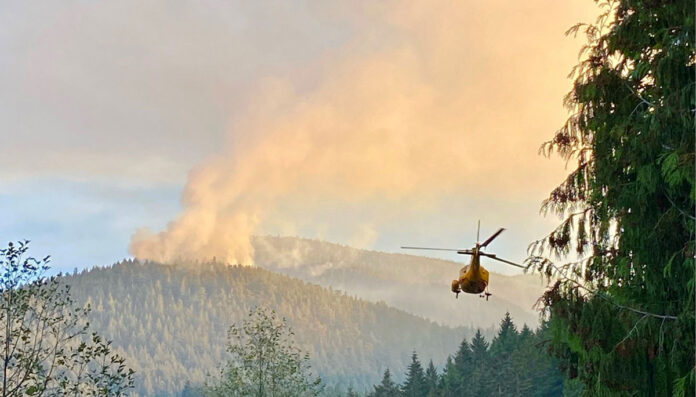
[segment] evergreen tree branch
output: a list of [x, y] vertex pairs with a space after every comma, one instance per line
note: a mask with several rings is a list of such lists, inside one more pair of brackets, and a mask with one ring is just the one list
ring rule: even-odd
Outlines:
[[617, 303], [615, 300], [601, 291], [594, 289], [588, 287], [579, 281], [567, 275], [565, 271], [552, 262], [542, 258], [533, 258], [532, 262], [540, 259], [544, 261], [544, 264], [551, 266], [556, 270], [556, 274], [561, 275], [560, 282], [571, 282], [579, 288], [585, 291], [590, 295], [594, 295], [606, 300], [610, 303], [621, 309], [630, 311], [645, 316], [647, 316], [665, 320], [678, 320], [677, 316], [662, 314], [652, 313]]

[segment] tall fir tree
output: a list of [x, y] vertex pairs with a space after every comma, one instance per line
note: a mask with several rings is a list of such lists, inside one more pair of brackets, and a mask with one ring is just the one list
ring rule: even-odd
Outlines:
[[489, 395], [491, 388], [491, 382], [495, 378], [491, 376], [491, 358], [489, 350], [489, 345], [480, 330], [477, 331], [471, 342], [472, 371], [466, 375], [469, 382], [466, 388], [471, 395]]
[[453, 359], [452, 375], [450, 382], [449, 392], [453, 395], [462, 396], [469, 396], [470, 392], [469, 388], [470, 384], [470, 379], [473, 367], [472, 366], [472, 352], [469, 344], [465, 338], [461, 343]]
[[389, 369], [386, 369], [383, 375], [382, 382], [378, 385], [374, 386], [374, 390], [368, 395], [371, 397], [397, 397], [401, 396], [399, 388], [397, 384], [393, 382]]
[[483, 336], [479, 328], [475, 334], [471, 342], [471, 353], [472, 361], [477, 365], [483, 363], [487, 361], [489, 357], [489, 350], [488, 352], [489, 345]]
[[526, 325], [528, 324], [524, 324], [522, 329], [520, 330], [519, 335], [519, 339], [520, 343], [524, 343], [534, 336], [534, 334], [532, 330]]
[[518, 340], [518, 332], [509, 312], [506, 312], [504, 318], [501, 320], [500, 327], [497, 334], [493, 340], [490, 347], [491, 353], [495, 355], [509, 355], [514, 350]]
[[[546, 155], [555, 152], [576, 165], [565, 181], [552, 191], [542, 210], [554, 212], [565, 218], [558, 228], [534, 245], [532, 261], [540, 271], [560, 280], [544, 295], [543, 304], [551, 319], [557, 355], [570, 377], [579, 379], [584, 385], [584, 395], [618, 395], [675, 396], [694, 395], [695, 374], [694, 327], [694, 247], [695, 205], [694, 172], [695, 150], [694, 133], [696, 56], [694, 50], [694, 1], [617, 0], [600, 2], [604, 11], [595, 24], [577, 25], [569, 33], [585, 32], [588, 40], [580, 64], [574, 69], [575, 83], [565, 102], [572, 114], [565, 125], [542, 148]], [[554, 263], [558, 257], [568, 259], [565, 263]]]
[[501, 396], [521, 396], [519, 384], [521, 378], [519, 372], [517, 372], [512, 359], [513, 352], [518, 348], [519, 336], [515, 325], [508, 311], [501, 321], [499, 331], [492, 341], [490, 347], [492, 367], [497, 373], [496, 380], [490, 386], [490, 391], [492, 395]]
[[469, 344], [465, 338], [461, 343], [457, 352], [454, 358], [454, 363], [460, 373], [465, 373], [469, 368], [471, 364], [472, 356], [472, 352]]
[[426, 396], [435, 396], [437, 391], [438, 379], [437, 369], [435, 367], [432, 360], [430, 360], [427, 368], [425, 372]]
[[408, 367], [406, 379], [402, 388], [402, 395], [405, 397], [422, 397], [426, 395], [427, 387], [424, 371], [415, 351], [411, 355], [412, 360]]
[[458, 371], [451, 356], [448, 357], [446, 362], [438, 384], [438, 391], [439, 395], [446, 396], [461, 394], [460, 389], [461, 391], [462, 378]]

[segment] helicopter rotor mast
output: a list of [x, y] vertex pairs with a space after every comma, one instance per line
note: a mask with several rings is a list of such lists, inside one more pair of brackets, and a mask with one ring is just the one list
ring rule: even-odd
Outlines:
[[479, 240], [480, 230], [480, 219], [478, 220], [477, 233], [476, 244], [477, 248], [479, 247], [479, 243], [480, 239]]

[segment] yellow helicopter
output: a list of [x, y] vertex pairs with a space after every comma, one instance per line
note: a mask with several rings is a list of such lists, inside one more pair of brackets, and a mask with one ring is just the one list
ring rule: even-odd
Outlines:
[[488, 291], [489, 272], [480, 264], [480, 257], [484, 256], [514, 266], [525, 269], [525, 267], [518, 264], [498, 257], [494, 254], [482, 252], [483, 249], [502, 233], [505, 229], [501, 228], [482, 243], [479, 244], [480, 220], [478, 224], [476, 245], [471, 249], [427, 248], [429, 247], [400, 247], [404, 249], [433, 250], [442, 251], [453, 251], [459, 254], [469, 255], [472, 257], [469, 265], [463, 267], [460, 271], [459, 278], [452, 281], [451, 290], [455, 293], [457, 298], [460, 292], [476, 294], [487, 299], [491, 295]]

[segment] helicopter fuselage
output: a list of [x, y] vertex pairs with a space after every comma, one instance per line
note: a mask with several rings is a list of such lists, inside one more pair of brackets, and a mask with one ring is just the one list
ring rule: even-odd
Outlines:
[[484, 292], [488, 284], [489, 278], [489, 273], [480, 263], [480, 256], [478, 252], [478, 248], [476, 248], [471, 259], [470, 265], [463, 267], [460, 271], [459, 279], [452, 281], [452, 292], [457, 293], [462, 292], [474, 294], [479, 294]]

